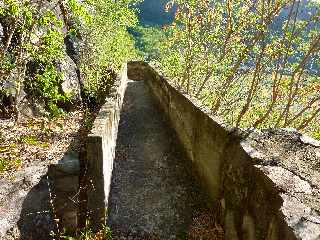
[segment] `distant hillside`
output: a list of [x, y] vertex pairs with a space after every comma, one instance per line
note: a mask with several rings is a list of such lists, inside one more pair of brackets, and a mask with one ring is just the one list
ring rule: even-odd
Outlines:
[[[141, 24], [144, 25], [150, 25], [154, 26], [167, 24], [173, 21], [174, 15], [174, 9], [168, 13], [164, 11], [164, 7], [168, 0], [145, 0], [138, 5], [139, 12], [138, 16]], [[307, 6], [311, 3], [315, 4], [319, 4], [320, 0], [302, 0], [300, 3], [300, 8], [298, 16], [299, 19], [307, 19], [310, 14], [315, 11]], [[290, 9], [285, 9], [280, 15], [277, 24], [280, 28], [281, 23], [288, 13]]]
[[[144, 54], [148, 56], [147, 59], [151, 57], [152, 58], [158, 54], [157, 48], [155, 49], [161, 35], [161, 31], [160, 26], [168, 24], [173, 21], [175, 9], [173, 9], [168, 13], [164, 11], [165, 4], [170, 0], [145, 0], [137, 6], [139, 11], [138, 15], [140, 23], [140, 25], [138, 28], [132, 29], [129, 31], [134, 37], [136, 41], [136, 46], [140, 51], [146, 53]], [[296, 1], [296, 5], [299, 2], [299, 10], [297, 20], [307, 20], [310, 16], [314, 14], [320, 3], [320, 0], [300, 0], [302, 1]], [[282, 29], [285, 21], [291, 9], [285, 8], [281, 13], [275, 20], [271, 27], [272, 31], [276, 34], [282, 34]], [[310, 65], [310, 69], [318, 71], [319, 67], [316, 64]], [[308, 29], [314, 28], [316, 26], [320, 30], [320, 23], [317, 23], [317, 25], [312, 25], [314, 24], [309, 25]], [[153, 27], [149, 29], [143, 29], [149, 27]], [[317, 6], [311, 6], [312, 4]]]
[[164, 11], [164, 7], [168, 0], [145, 0], [138, 6], [139, 12], [138, 16], [139, 16], [140, 23], [143, 25], [148, 25], [155, 26], [164, 25], [169, 23], [173, 21], [174, 15], [174, 10], [168, 13]]
[[[301, 0], [299, 6], [299, 11], [297, 16], [299, 20], [305, 20], [309, 19], [310, 16], [314, 14], [318, 11], [320, 1]], [[287, 17], [290, 11], [290, 8], [287, 8], [283, 10], [279, 16], [276, 22], [276, 24], [281, 25], [277, 27], [281, 30], [281, 26]]]

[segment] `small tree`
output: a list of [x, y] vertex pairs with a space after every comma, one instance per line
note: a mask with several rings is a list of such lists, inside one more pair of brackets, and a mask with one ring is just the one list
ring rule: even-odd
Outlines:
[[[62, 28], [63, 23], [59, 20], [54, 11], [58, 5], [43, 1], [35, 2], [25, 0], [4, 0], [4, 5], [0, 6], [0, 16], [8, 32], [4, 38], [4, 47], [0, 53], [1, 73], [0, 80], [3, 86], [5, 81], [11, 83], [14, 87], [13, 95], [15, 96], [16, 119], [19, 115], [17, 108], [20, 100], [20, 92], [25, 86], [28, 78], [27, 88], [45, 101], [47, 107], [53, 115], [58, 113], [57, 102], [67, 98], [58, 90], [62, 80], [62, 75], [55, 66], [55, 62], [60, 61], [63, 57], [63, 50], [64, 38]], [[36, 67], [31, 75], [27, 76], [27, 66], [31, 63]]]
[[[320, 131], [318, 124], [320, 108], [320, 80], [319, 76], [320, 28], [320, 12], [319, 4], [313, 3], [307, 4], [299, 0], [280, 0], [272, 1], [262, 0], [254, 1], [232, 0], [220, 1], [194, 0], [182, 1], [169, 1], [167, 8], [171, 8], [175, 3], [178, 7], [174, 22], [169, 28], [170, 36], [162, 47], [161, 67], [187, 92], [202, 100], [203, 104], [209, 107], [213, 114], [224, 117], [226, 121], [238, 127], [294, 127], [300, 130]], [[302, 16], [301, 10], [308, 10], [309, 14]]]

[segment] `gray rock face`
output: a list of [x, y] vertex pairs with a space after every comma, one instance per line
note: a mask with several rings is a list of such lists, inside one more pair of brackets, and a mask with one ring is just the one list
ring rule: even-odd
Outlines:
[[318, 141], [308, 136], [304, 135], [303, 134], [300, 138], [300, 139], [303, 143], [311, 145], [315, 147], [320, 147], [320, 141]]
[[[0, 98], [1, 103], [4, 108], [13, 108], [14, 99], [18, 97], [18, 109], [20, 114], [26, 116], [32, 117], [33, 116], [43, 116], [48, 114], [45, 107], [45, 101], [37, 96], [33, 96], [32, 90], [30, 91], [29, 87], [24, 87], [24, 90], [20, 90], [19, 96], [16, 96], [16, 90], [15, 83], [17, 74], [13, 69], [11, 78], [0, 81], [0, 86], [4, 91], [4, 96]], [[80, 90], [79, 81], [78, 83], [77, 67], [71, 58], [66, 54], [64, 58], [61, 62], [57, 64], [57, 68], [63, 75], [63, 81], [61, 85], [61, 88], [64, 94], [70, 97], [71, 102], [77, 102], [81, 101]], [[30, 79], [24, 82], [24, 86], [29, 86], [29, 81], [33, 81], [34, 74], [38, 68], [38, 64], [33, 64], [30, 61], [30, 66], [31, 66], [27, 72], [27, 78], [25, 79]], [[4, 98], [7, 98], [11, 95], [13, 100], [9, 103], [4, 102]], [[2, 112], [8, 112], [8, 116], [9, 118], [11, 113], [3, 110]]]
[[62, 87], [63, 91], [67, 94], [71, 94], [72, 98], [75, 99], [80, 99], [80, 88], [78, 80], [77, 71], [77, 67], [73, 60], [66, 54], [64, 60], [60, 62], [59, 66], [59, 70], [63, 73], [63, 80]]
[[15, 173], [14, 180], [4, 179], [0, 179], [0, 209], [1, 213], [0, 222], [0, 239], [6, 240], [21, 239], [32, 239], [45, 240], [50, 239], [50, 232], [55, 227], [51, 213], [52, 213], [50, 204], [49, 193], [51, 184], [45, 176], [47, 168], [44, 166], [41, 165], [37, 166], [31, 166], [22, 171]]
[[37, 116], [44, 116], [48, 114], [46, 110], [45, 109], [45, 103], [39, 99], [31, 98], [33, 99], [28, 98], [27, 94], [23, 91], [21, 91], [18, 102], [19, 103], [18, 106], [19, 113], [24, 116], [30, 117]]
[[71, 34], [67, 34], [64, 40], [64, 43], [66, 48], [66, 52], [69, 57], [77, 64], [79, 64], [79, 60], [80, 56], [79, 54], [80, 40], [75, 36]]
[[50, 231], [57, 231], [57, 222], [53, 219], [59, 219], [59, 223], [63, 222], [66, 229], [70, 226], [75, 227], [77, 223], [77, 206], [75, 197], [78, 191], [78, 184], [79, 167], [78, 154], [74, 152], [67, 152], [63, 158], [57, 164], [49, 165], [49, 158], [44, 162], [35, 162], [25, 169], [16, 172], [12, 177], [12, 179], [0, 178], [0, 240], [13, 240], [17, 239], [26, 240], [46, 240], [55, 239], [50, 237]]
[[[319, 182], [320, 176], [319, 168], [320, 162], [320, 154], [319, 141], [301, 134], [296, 131], [289, 131], [285, 129], [267, 130], [260, 132], [256, 132], [243, 144], [244, 148], [257, 163], [257, 167], [270, 178], [279, 190], [283, 203], [281, 209], [287, 223], [292, 229], [298, 239], [313, 240], [320, 238], [320, 186]], [[252, 147], [249, 152], [248, 143]]]

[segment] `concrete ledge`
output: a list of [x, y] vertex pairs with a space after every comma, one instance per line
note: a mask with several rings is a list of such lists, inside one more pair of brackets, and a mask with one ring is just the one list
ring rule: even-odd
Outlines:
[[[226, 239], [243, 239], [247, 240], [260, 239], [280, 240], [293, 239], [320, 239], [319, 194], [320, 185], [316, 181], [320, 178], [319, 171], [315, 166], [320, 166], [320, 158], [318, 142], [314, 140], [306, 142], [312, 142], [312, 146], [305, 147], [304, 143], [292, 143], [290, 155], [286, 154], [287, 150], [286, 142], [293, 137], [290, 132], [285, 131], [281, 134], [282, 138], [277, 138], [272, 131], [266, 131], [267, 137], [260, 136], [254, 134], [247, 139], [243, 139], [236, 131], [210, 115], [206, 109], [201, 108], [200, 104], [189, 96], [183, 94], [147, 64], [142, 62], [129, 62], [128, 67], [128, 75], [135, 80], [145, 80], [159, 105], [175, 130], [182, 145], [188, 157], [192, 161], [204, 187], [210, 194], [214, 202], [219, 202], [218, 217], [224, 226]], [[297, 188], [294, 195], [289, 189], [282, 186], [293, 180], [298, 179], [308, 179], [311, 190], [300, 182], [296, 182]], [[305, 151], [299, 154], [300, 167], [295, 166], [296, 156], [302, 144]], [[304, 161], [311, 155], [315, 165], [305, 164]], [[274, 159], [278, 159], [280, 170], [272, 167]], [[281, 146], [279, 152], [282, 154], [274, 154], [275, 146]], [[308, 194], [308, 200], [304, 199], [297, 193], [301, 190], [300, 195]], [[291, 174], [284, 175], [284, 170], [290, 168]], [[314, 167], [312, 171], [301, 171], [307, 167]], [[273, 145], [267, 144], [271, 137], [274, 141]], [[300, 206], [297, 211], [294, 206]]]
[[116, 83], [111, 95], [106, 99], [106, 103], [102, 107], [93, 125], [91, 133], [88, 137], [87, 146], [87, 171], [86, 175], [88, 179], [87, 200], [87, 209], [89, 217], [94, 228], [99, 229], [101, 225], [106, 223], [108, 201], [113, 165], [118, 128], [123, 100], [124, 95], [127, 84], [127, 66], [124, 66], [120, 76], [116, 81]]

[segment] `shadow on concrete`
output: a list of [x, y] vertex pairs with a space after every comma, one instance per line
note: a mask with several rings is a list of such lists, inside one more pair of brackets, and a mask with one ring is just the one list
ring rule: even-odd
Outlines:
[[180, 148], [175, 134], [157, 108], [144, 81], [135, 82], [129, 81], [124, 100], [124, 104], [121, 114], [113, 172], [111, 190], [109, 198], [109, 211], [108, 223], [114, 233], [115, 239], [176, 239], [180, 236], [186, 235], [196, 213], [206, 202], [205, 196], [193, 177], [191, 162], [187, 160]]
[[[80, 168], [79, 163], [79, 151], [81, 152], [83, 148], [81, 148], [80, 142], [84, 135], [84, 123], [83, 123], [64, 155], [56, 164], [46, 165], [45, 162], [38, 172], [36, 168], [30, 173], [34, 173], [34, 177], [38, 177], [38, 182], [29, 182], [29, 187], [33, 186], [23, 198], [22, 207], [19, 221], [17, 225], [20, 233], [20, 240], [39, 240], [58, 239], [57, 235], [62, 232], [61, 219], [59, 219], [59, 212], [70, 211], [70, 205], [73, 211], [79, 207], [78, 203], [79, 175]], [[54, 232], [55, 237], [51, 236]]]
[[51, 231], [56, 232], [56, 226], [53, 219], [53, 215], [52, 208], [50, 204], [50, 200], [49, 187], [52, 183], [47, 176], [49, 175], [44, 175], [40, 180], [38, 184], [33, 187], [28, 193], [23, 202], [19, 221], [18, 222], [18, 226], [20, 233], [20, 240], [46, 240], [51, 239], [50, 234]]

